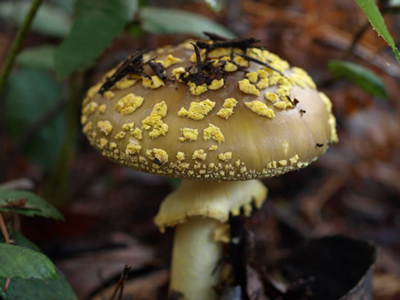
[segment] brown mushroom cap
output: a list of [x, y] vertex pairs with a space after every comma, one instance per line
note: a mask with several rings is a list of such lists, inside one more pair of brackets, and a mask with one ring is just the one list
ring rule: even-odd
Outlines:
[[[167, 79], [161, 80], [147, 64], [143, 70], [151, 79], [135, 74], [128, 74], [102, 94], [98, 92], [106, 77], [98, 84], [90, 89], [83, 103], [82, 116], [83, 130], [91, 144], [112, 160], [130, 168], [159, 175], [190, 179], [213, 180], [245, 180], [275, 176], [307, 166], [327, 150], [329, 142], [337, 142], [334, 117], [331, 112], [331, 103], [325, 95], [317, 91], [311, 78], [301, 68], [290, 68], [287, 62], [267, 51], [256, 48], [247, 48], [245, 54], [272, 66], [276, 71], [256, 62], [250, 61], [239, 55], [244, 52], [238, 49], [220, 48], [209, 52], [207, 62], [222, 63], [224, 77], [207, 83], [185, 81], [189, 73], [181, 68], [192, 66], [192, 73], [196, 64], [193, 46], [187, 43], [172, 47], [166, 47], [145, 54], [144, 61], [154, 57], [164, 65]], [[203, 60], [206, 55], [203, 49], [202, 54]], [[107, 76], [115, 73], [113, 69]]]

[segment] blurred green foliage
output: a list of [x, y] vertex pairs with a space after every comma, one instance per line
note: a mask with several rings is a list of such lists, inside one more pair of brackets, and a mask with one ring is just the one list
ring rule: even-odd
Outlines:
[[388, 97], [386, 87], [382, 79], [378, 77], [375, 73], [366, 68], [351, 62], [334, 60], [328, 62], [327, 66], [330, 71], [336, 76], [340, 78], [344, 78], [350, 80], [372, 96], [376, 96], [386, 98]]

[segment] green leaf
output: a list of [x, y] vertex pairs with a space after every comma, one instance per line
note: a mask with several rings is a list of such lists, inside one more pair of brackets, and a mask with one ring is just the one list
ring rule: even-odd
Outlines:
[[27, 67], [38, 69], [50, 70], [54, 70], [54, 54], [55, 46], [49, 45], [43, 45], [45, 46], [40, 46], [26, 49], [19, 53], [16, 59], [16, 63], [22, 66]]
[[204, 0], [204, 1], [209, 8], [213, 11], [217, 13], [220, 11], [224, 3], [224, 0]]
[[[23, 300], [43, 299], [50, 300], [76, 300], [78, 299], [69, 284], [64, 275], [57, 269], [58, 278], [53, 280], [46, 280], [30, 279], [26, 280], [17, 278], [13, 278], [10, 284], [7, 292], [3, 292], [1, 288], [0, 289], [0, 297], [5, 300], [16, 300], [14, 299]], [[0, 288], [5, 286], [6, 278], [0, 278]]]
[[[70, 29], [71, 23], [71, 19], [64, 11], [49, 4], [43, 3], [40, 7], [31, 26], [32, 31], [55, 37], [63, 37], [67, 35]], [[12, 1], [6, 2], [0, 3], [0, 16], [19, 25], [21, 25], [28, 11], [32, 1], [19, 1], [21, 2]]]
[[[52, 218], [58, 220], [64, 220], [64, 219], [60, 212], [56, 208], [46, 201], [32, 192], [26, 191], [0, 189], [0, 211], [6, 212], [11, 211], [24, 215], [29, 216], [40, 216], [48, 218]], [[27, 199], [25, 206], [21, 208], [10, 208], [13, 200], [17, 200], [20, 199]]]
[[57, 279], [57, 273], [54, 264], [45, 255], [31, 249], [23, 247], [1, 243], [0, 244], [0, 277], [7, 278], [11, 278], [15, 277], [25, 279], [35, 278], [36, 279]]
[[[54, 77], [45, 71], [23, 68], [13, 73], [9, 79], [6, 97], [6, 124], [10, 134], [15, 139], [19, 138], [21, 134], [56, 101], [60, 99], [61, 95], [61, 87]], [[31, 141], [24, 152], [33, 163], [42, 167], [47, 168], [51, 167], [56, 159], [58, 154], [58, 150], [62, 142], [65, 126], [63, 115], [59, 114], [46, 124]]]
[[136, 9], [136, 1], [124, 0], [78, 0], [77, 3], [78, 14], [72, 28], [71, 32], [68, 36], [55, 51], [55, 62], [57, 74], [60, 78], [64, 78], [81, 68], [91, 66], [95, 61], [103, 52], [131, 18]]
[[386, 88], [384, 82], [374, 73], [368, 69], [356, 64], [344, 61], [333, 60], [328, 63], [327, 67], [332, 73], [338, 77], [346, 78], [354, 83], [371, 95], [386, 98], [388, 97]]
[[229, 38], [233, 38], [236, 36], [228, 30], [213, 21], [195, 13], [173, 9], [146, 7], [139, 10], [139, 14], [142, 24], [143, 29], [149, 32], [156, 34], [174, 35], [175, 34], [190, 34], [194, 36], [204, 38], [203, 31], [210, 32]]
[[357, 3], [366, 15], [368, 18], [371, 24], [377, 32], [388, 44], [392, 49], [399, 64], [400, 64], [400, 51], [396, 48], [395, 43], [388, 30], [385, 23], [383, 18], [374, 0], [356, 0]]
[[25, 247], [38, 252], [41, 252], [40, 248], [34, 243], [25, 237], [21, 232], [14, 230], [10, 233], [10, 238], [14, 239], [16, 241], [16, 245], [18, 246]]

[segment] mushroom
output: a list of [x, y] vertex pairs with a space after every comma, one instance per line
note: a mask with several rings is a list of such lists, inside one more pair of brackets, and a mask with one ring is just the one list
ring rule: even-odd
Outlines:
[[185, 299], [217, 299], [212, 286], [218, 283], [218, 272], [213, 273], [221, 254], [221, 242], [229, 240], [229, 229], [227, 225], [229, 214], [238, 215], [241, 211], [250, 216], [253, 206], [260, 208], [268, 192], [259, 179], [276, 176], [306, 167], [327, 150], [329, 143], [338, 142], [331, 102], [326, 95], [316, 89], [315, 83], [303, 69], [290, 66], [276, 55], [255, 45], [258, 41], [254, 39], [228, 40], [209, 33], [209, 41], [189, 41], [177, 46], [168, 46], [152, 51], [137, 51], [118, 66], [106, 74], [100, 82], [89, 90], [83, 104], [81, 121], [84, 132], [92, 145], [112, 160], [124, 166], [140, 171], [183, 179], [181, 186], [163, 201], [154, 222], [163, 232], [167, 226], [176, 226], [172, 258], [170, 291], [181, 292]]

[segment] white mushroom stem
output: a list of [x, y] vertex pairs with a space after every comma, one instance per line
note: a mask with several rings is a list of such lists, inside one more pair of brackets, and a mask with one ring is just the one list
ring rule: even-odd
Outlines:
[[226, 224], [230, 214], [238, 215], [243, 211], [247, 217], [251, 215], [253, 205], [259, 209], [267, 195], [267, 188], [258, 180], [251, 181], [219, 182], [183, 181], [179, 188], [164, 199], [160, 206], [155, 222], [162, 232], [168, 227], [176, 227], [173, 249], [170, 285], [170, 291], [182, 292], [185, 300], [212, 300], [217, 298], [212, 286], [219, 283], [219, 273], [211, 274], [222, 255], [222, 243], [217, 241], [229, 242], [229, 228]]
[[177, 225], [175, 231], [172, 259], [170, 286], [170, 291], [180, 292], [184, 295], [183, 299], [188, 300], [202, 300], [206, 299], [210, 300], [217, 299], [217, 295], [212, 287], [219, 283], [220, 275], [219, 269], [213, 274], [222, 254], [222, 243], [213, 241], [213, 235], [214, 231], [220, 222], [214, 219], [208, 218], [194, 217], [183, 224]]

